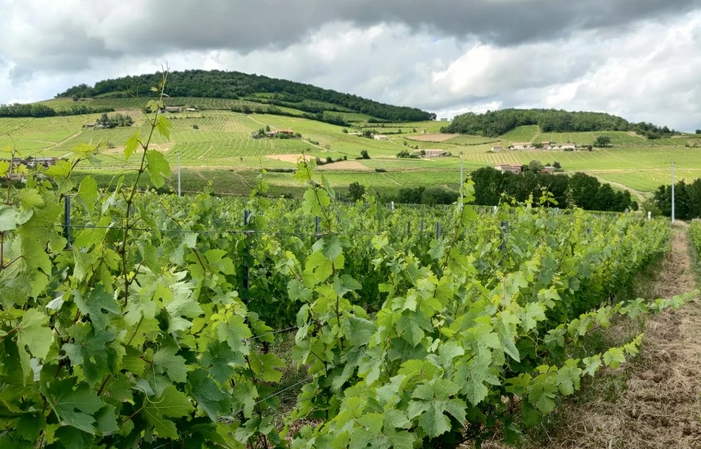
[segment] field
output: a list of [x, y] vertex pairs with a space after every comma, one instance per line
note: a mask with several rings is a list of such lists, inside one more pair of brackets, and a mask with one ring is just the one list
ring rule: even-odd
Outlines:
[[[244, 104], [242, 100], [171, 98], [173, 104], [194, 105], [206, 109], [193, 113], [167, 114], [173, 127], [169, 141], [157, 136], [154, 142], [174, 167], [178, 163], [203, 181], [215, 171], [244, 173], [262, 168], [276, 169], [295, 168], [292, 159], [267, 157], [306, 153], [312, 157], [355, 160], [366, 149], [372, 158], [355, 164], [328, 165], [323, 169], [335, 187], [346, 187], [348, 182], [360, 180], [380, 189], [395, 189], [415, 183], [426, 186], [436, 183], [452, 185], [458, 181], [461, 162], [466, 170], [503, 163], [525, 164], [535, 159], [545, 164], [559, 162], [566, 172], [584, 171], [621, 188], [628, 188], [639, 195], [648, 195], [669, 179], [668, 172], [673, 160], [677, 165], [679, 179], [691, 181], [701, 176], [701, 148], [693, 148], [701, 142], [695, 135], [661, 140], [648, 140], [627, 132], [540, 133], [536, 126], [520, 127], [497, 139], [477, 136], [440, 134], [441, 122], [382, 124], [358, 122], [348, 129], [304, 118], [261, 114], [240, 114], [228, 110], [231, 106]], [[113, 172], [134, 167], [125, 163], [122, 153], [124, 143], [138, 128], [144, 135], [148, 129], [145, 115], [134, 107], [137, 103], [132, 99], [98, 98], [87, 103], [114, 107], [134, 118], [134, 127], [106, 130], [84, 129], [83, 125], [94, 122], [100, 115], [42, 118], [0, 119], [0, 148], [15, 148], [24, 156], [47, 156], [64, 157], [76, 146], [82, 144], [100, 145], [102, 168]], [[507, 146], [515, 142], [543, 142], [590, 144], [599, 134], [611, 137], [613, 147], [588, 151], [515, 151], [489, 152], [493, 145]], [[436, 159], [397, 159], [395, 155], [404, 149], [443, 149], [453, 156]], [[291, 129], [303, 135], [301, 139], [252, 139], [253, 132], [266, 127], [273, 129]], [[358, 129], [373, 129], [388, 136], [388, 141], [369, 139], [350, 134]], [[73, 102], [64, 98], [45, 102], [57, 108], [68, 106]], [[224, 192], [246, 192], [247, 184], [228, 187]], [[290, 186], [283, 179], [271, 177], [271, 183], [281, 188]], [[360, 114], [355, 119], [366, 120]]]
[[[444, 441], [475, 443], [496, 437], [507, 424], [518, 438], [550, 415], [569, 409], [566, 397], [582, 398], [610, 375], [623, 375], [642, 349], [644, 321], [667, 309], [678, 309], [694, 298], [683, 283], [678, 295], [635, 300], [628, 295], [641, 273], [668, 250], [671, 232], [667, 219], [644, 219], [638, 214], [601, 214], [519, 206], [483, 211], [468, 205], [387, 207], [373, 202], [339, 203], [317, 173], [304, 171], [297, 178], [274, 172], [267, 180], [276, 186], [304, 182], [304, 201], [263, 198], [224, 198], [203, 194], [181, 197], [136, 189], [134, 171], [124, 182], [133, 194], [99, 193], [95, 179], [81, 178], [79, 188], [66, 176], [55, 176], [64, 192], [30, 178], [26, 189], [9, 188], [3, 210], [0, 270], [2, 353], [0, 376], [15, 387], [3, 390], [4, 418], [19, 423], [5, 428], [6, 447], [43, 447], [46, 437], [64, 440], [56, 447], [181, 447], [262, 448], [269, 439], [278, 448], [317, 447], [319, 442], [341, 442], [337, 447], [444, 447]], [[360, 178], [356, 173], [335, 173], [333, 182], [346, 184]], [[390, 184], [407, 172], [374, 173]], [[415, 185], [427, 177], [421, 171], [407, 181]]]

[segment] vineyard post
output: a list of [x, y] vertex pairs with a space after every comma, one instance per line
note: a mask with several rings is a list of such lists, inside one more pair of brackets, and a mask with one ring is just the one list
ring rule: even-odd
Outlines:
[[245, 270], [244, 287], [244, 303], [248, 305], [250, 282], [250, 268], [249, 264], [250, 254], [249, 231], [248, 228], [250, 217], [250, 212], [247, 208], [244, 212], [244, 221], [245, 245], [244, 270]]
[[441, 224], [442, 223], [438, 222], [436, 224], [436, 240], [440, 240], [441, 236]]
[[652, 216], [652, 212], [650, 211], [648, 211], [648, 221], [651, 221]]
[[179, 151], [178, 154], [178, 197], [181, 197], [181, 154]]
[[411, 222], [409, 221], [407, 225], [407, 235], [410, 236], [411, 234]]
[[493, 213], [496, 215], [498, 211], [498, 206], [495, 205], [493, 209]]
[[321, 220], [319, 216], [315, 217], [315, 234], [316, 238], [319, 238], [320, 236], [320, 222]]
[[671, 180], [671, 221], [673, 225], [675, 222], [675, 165], [673, 161], [672, 163]]
[[395, 205], [394, 201], [391, 201], [390, 205], [390, 209], [393, 213], [395, 209]]
[[501, 264], [503, 267], [503, 263], [506, 259], [507, 255], [507, 243], [506, 239], [509, 231], [509, 221], [503, 221], [500, 223], [501, 233], [501, 238], [502, 242], [499, 249], [503, 252], [503, 256]]
[[64, 198], [65, 213], [64, 216], [64, 236], [66, 240], [66, 245], [65, 249], [70, 251], [71, 247], [71, 236], [70, 232], [71, 222], [71, 197], [67, 195]]

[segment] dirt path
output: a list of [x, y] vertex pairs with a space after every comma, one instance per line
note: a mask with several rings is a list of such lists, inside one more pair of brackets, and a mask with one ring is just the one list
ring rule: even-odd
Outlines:
[[[646, 324], [643, 348], [639, 357], [619, 373], [603, 376], [624, 376], [625, 382], [617, 392], [606, 391], [608, 385], [605, 380], [596, 379], [591, 386], [593, 399], [584, 401], [570, 400], [562, 406], [562, 424], [554, 429], [549, 441], [538, 446], [546, 449], [633, 448], [638, 449], [701, 448], [701, 356], [701, 307], [696, 303], [691, 303], [676, 311], [667, 311], [650, 318]], [[691, 260], [688, 250], [688, 233], [683, 224], [673, 230], [672, 247], [662, 264], [662, 268], [651, 289], [651, 296], [668, 298], [696, 289]]]

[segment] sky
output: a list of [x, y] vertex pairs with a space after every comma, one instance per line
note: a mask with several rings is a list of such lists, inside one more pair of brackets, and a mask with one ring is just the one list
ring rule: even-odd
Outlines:
[[608, 112], [636, 122], [645, 121], [689, 132], [701, 127], [701, 0], [206, 0], [0, 0], [0, 103], [31, 102], [50, 98], [74, 85], [127, 75], [155, 72], [166, 66], [173, 70], [200, 69], [232, 70], [298, 81], [393, 104], [417, 107], [450, 118], [463, 112], [535, 107]]

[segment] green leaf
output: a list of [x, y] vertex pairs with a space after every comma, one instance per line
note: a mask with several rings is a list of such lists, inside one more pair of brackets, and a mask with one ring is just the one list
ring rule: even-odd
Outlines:
[[594, 377], [596, 373], [602, 365], [601, 357], [599, 354], [594, 356], [583, 359], [583, 364], [584, 362], [585, 368], [584, 373], [592, 377]]
[[84, 202], [90, 211], [94, 208], [94, 204], [97, 198], [98, 194], [98, 184], [92, 176], [86, 176], [81, 182], [78, 193], [78, 195]]
[[425, 316], [420, 311], [407, 311], [398, 319], [396, 326], [398, 334], [408, 341], [415, 347], [421, 342], [425, 335], [424, 330], [429, 330], [431, 327]]
[[449, 398], [459, 392], [459, 387], [451, 381], [440, 379], [434, 379], [428, 383], [420, 385], [415, 391], [413, 395], [414, 400], [409, 404], [408, 411], [409, 420], [419, 417], [418, 424], [430, 438], [435, 438], [451, 430], [451, 422], [446, 413], [454, 417], [462, 426], [466, 421], [466, 405], [463, 401]]
[[137, 131], [134, 135], [129, 138], [126, 143], [124, 148], [125, 160], [128, 161], [136, 149], [138, 148], [140, 136], [140, 131]]
[[368, 320], [354, 316], [349, 316], [344, 320], [343, 325], [344, 333], [349, 340], [356, 346], [360, 346], [368, 344], [376, 329], [374, 323]]
[[43, 199], [37, 190], [33, 189], [21, 189], [19, 196], [21, 205], [25, 209], [29, 209], [37, 207], [41, 207], [45, 204]]
[[89, 316], [96, 331], [101, 331], [106, 329], [112, 317], [121, 316], [121, 310], [119, 305], [112, 294], [107, 293], [102, 285], [98, 285], [90, 294], [85, 301], [78, 292], [74, 292], [74, 300], [80, 311], [84, 314]]
[[203, 314], [203, 311], [199, 304], [194, 300], [187, 290], [177, 295], [175, 299], [166, 306], [166, 310], [170, 316], [169, 323], [168, 332], [184, 331], [188, 329], [192, 326], [191, 322], [183, 317], [194, 319]]
[[19, 215], [19, 213], [14, 207], [5, 205], [0, 205], [0, 232], [4, 232], [13, 230], [17, 228], [17, 222]]
[[30, 308], [26, 311], [22, 320], [19, 326], [17, 344], [25, 377], [30, 377], [34, 371], [28, 364], [30, 360], [25, 348], [26, 347], [35, 358], [43, 359], [47, 356], [54, 339], [54, 333], [48, 327], [49, 318], [37, 309]]
[[208, 345], [208, 351], [202, 354], [201, 365], [210, 369], [210, 375], [222, 385], [229, 380], [234, 373], [234, 365], [243, 366], [245, 362], [242, 353], [232, 351], [225, 343], [217, 342], [213, 342]]
[[147, 166], [147, 170], [150, 176], [152, 182], [155, 187], [159, 188], [166, 184], [165, 183], [166, 177], [170, 177], [170, 167], [167, 161], [161, 153], [155, 150], [148, 150], [146, 154]]
[[554, 398], [556, 397], [557, 387], [546, 379], [537, 378], [533, 383], [531, 390], [529, 393], [529, 400], [541, 413], [546, 414], [551, 413], [555, 406]]
[[603, 359], [605, 364], [614, 370], [618, 368], [621, 364], [626, 362], [625, 353], [624, 355], [623, 349], [619, 348], [611, 348], [604, 354]]
[[227, 404], [228, 395], [222, 392], [218, 386], [207, 376], [207, 372], [203, 370], [197, 370], [190, 373], [188, 377], [188, 386], [193, 396], [197, 401], [200, 406], [214, 423], [216, 423], [220, 415], [224, 410]]
[[178, 348], [171, 346], [160, 349], [154, 356], [153, 359], [153, 365], [162, 369], [173, 382], [186, 382], [188, 369], [184, 358], [180, 356], [176, 355]]
[[65, 344], [62, 348], [74, 366], [82, 366], [83, 370], [83, 374], [90, 385], [96, 386], [104, 380], [105, 376], [109, 374], [109, 359], [116, 356], [116, 351], [107, 344], [115, 340], [115, 335], [107, 331], [94, 332], [94, 330], [90, 323], [78, 323], [71, 328], [69, 333], [74, 342]]
[[236, 315], [228, 319], [228, 322], [221, 322], [217, 327], [217, 333], [219, 341], [228, 343], [231, 349], [238, 352], [248, 352], [243, 341], [243, 340], [251, 337], [252, 333], [246, 324], [243, 317]]
[[56, 381], [50, 384], [49, 391], [49, 398], [53, 409], [62, 424], [74, 427], [84, 432], [94, 435], [96, 420], [94, 416], [101, 409], [106, 406], [90, 389], [87, 385], [83, 384], [74, 389], [76, 378], [71, 378], [63, 381]]
[[172, 128], [172, 125], [168, 119], [164, 115], [159, 115], [156, 124], [156, 129], [160, 135], [167, 139], [171, 138], [170, 137], [170, 132]]
[[491, 353], [487, 350], [481, 350], [475, 357], [466, 364], [461, 362], [457, 367], [454, 379], [455, 383], [462, 386], [462, 393], [466, 395], [467, 400], [474, 406], [478, 405], [488, 396], [489, 390], [484, 382], [494, 385], [499, 385], [498, 372], [496, 368], [491, 367], [492, 361]]
[[179, 418], [185, 416], [193, 410], [194, 408], [185, 394], [179, 391], [172, 385], [165, 389], [161, 395], [152, 401], [147, 399], [147, 403], [142, 412], [147, 422], [154, 426], [154, 429], [158, 435], [164, 438], [179, 439], [177, 428], [174, 423], [166, 418]]
[[103, 435], [110, 435], [119, 432], [120, 429], [117, 423], [116, 407], [108, 405], [99, 410], [94, 416], [96, 420], [96, 426], [98, 431]]

